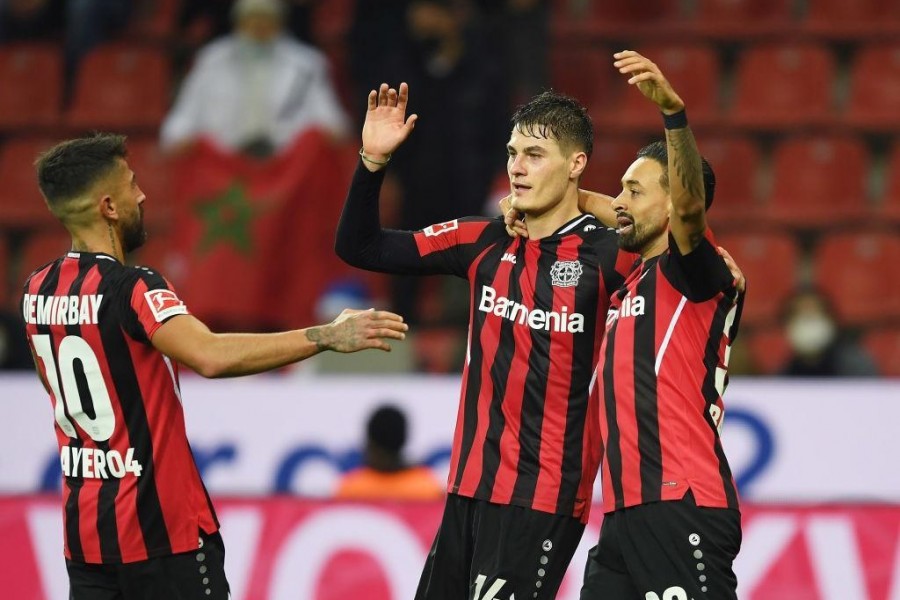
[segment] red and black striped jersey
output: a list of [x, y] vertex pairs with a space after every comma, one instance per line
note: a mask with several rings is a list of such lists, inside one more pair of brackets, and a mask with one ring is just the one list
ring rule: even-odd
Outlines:
[[164, 277], [149, 269], [124, 266], [107, 254], [71, 252], [34, 272], [26, 281], [22, 306], [28, 340], [39, 372], [53, 404], [63, 479], [65, 554], [69, 559], [90, 563], [130, 562], [197, 549], [200, 528], [209, 534], [219, 529], [215, 513], [202, 483], [187, 440], [176, 365], [150, 345], [150, 337], [168, 319], [188, 311]]
[[358, 267], [404, 274], [452, 274], [469, 280], [471, 297], [468, 342], [457, 421], [453, 441], [448, 487], [449, 493], [586, 519], [599, 460], [598, 415], [588, 401], [591, 375], [599, 355], [600, 336], [611, 293], [621, 285], [636, 256], [619, 251], [615, 233], [601, 225], [593, 216], [583, 214], [541, 240], [511, 239], [500, 219], [471, 217], [434, 225], [416, 233], [379, 229], [377, 217], [377, 196], [382, 176], [358, 168], [338, 230], [338, 250], [341, 257]]
[[697, 248], [683, 256], [670, 235], [668, 252], [646, 261], [630, 275], [624, 287], [613, 296], [591, 398], [599, 403], [601, 440], [603, 445], [602, 480], [604, 512], [655, 501], [680, 499], [691, 489], [698, 506], [739, 508], [738, 495], [719, 435], [724, 412], [722, 396], [727, 380], [727, 368], [730, 346], [737, 332], [744, 295], [736, 290], [734, 278], [716, 249], [712, 233], [708, 231]]

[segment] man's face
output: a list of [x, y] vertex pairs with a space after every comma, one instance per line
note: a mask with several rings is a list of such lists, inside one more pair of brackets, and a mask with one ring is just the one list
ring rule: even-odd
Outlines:
[[127, 254], [143, 245], [147, 237], [143, 220], [143, 203], [146, 197], [137, 184], [135, 175], [125, 160], [120, 160], [119, 164], [110, 176], [110, 195], [116, 203], [118, 211], [120, 215], [119, 226], [122, 239], [123, 249]]
[[556, 140], [552, 138], [534, 137], [514, 128], [507, 146], [508, 153], [507, 170], [510, 181], [512, 194], [511, 203], [512, 207], [528, 215], [540, 215], [558, 206], [564, 197], [568, 186], [573, 180], [573, 173], [576, 151], [566, 155]]
[[237, 23], [237, 29], [240, 35], [247, 39], [260, 44], [265, 44], [271, 42], [277, 37], [281, 30], [281, 20], [276, 16], [261, 12], [259, 13], [252, 13], [242, 16]]
[[648, 244], [667, 234], [670, 208], [670, 197], [668, 192], [661, 184], [661, 177], [664, 173], [662, 165], [655, 160], [647, 158], [639, 158], [628, 167], [622, 178], [623, 189], [612, 204], [612, 208], [616, 211], [618, 224], [619, 246], [628, 252], [639, 252]]

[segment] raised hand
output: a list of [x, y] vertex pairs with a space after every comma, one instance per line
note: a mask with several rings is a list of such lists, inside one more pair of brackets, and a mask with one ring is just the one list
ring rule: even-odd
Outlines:
[[409, 135], [414, 127], [417, 115], [406, 116], [406, 111], [409, 91], [406, 83], [400, 83], [399, 91], [389, 87], [387, 83], [382, 83], [377, 91], [373, 90], [369, 92], [367, 110], [362, 133], [363, 153], [374, 162], [365, 161], [370, 170], [376, 170], [379, 162], [386, 163], [390, 156]]
[[378, 349], [390, 352], [391, 347], [385, 339], [403, 340], [408, 327], [400, 315], [386, 311], [345, 309], [331, 324], [315, 328], [315, 333], [309, 337], [318, 343], [319, 348], [345, 353], [368, 349]]
[[622, 74], [629, 75], [628, 83], [637, 87], [645, 97], [649, 99], [657, 105], [664, 114], [674, 114], [684, 109], [684, 103], [672, 87], [655, 63], [634, 51], [627, 50], [614, 53], [615, 60], [614, 65]]
[[506, 196], [499, 201], [500, 212], [504, 217], [504, 221], [508, 235], [513, 238], [518, 237], [528, 238], [528, 234], [527, 227], [524, 220], [524, 214], [513, 208], [511, 202], [511, 196]]

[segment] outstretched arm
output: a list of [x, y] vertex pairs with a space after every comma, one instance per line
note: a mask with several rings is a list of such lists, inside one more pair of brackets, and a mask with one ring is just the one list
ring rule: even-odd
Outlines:
[[172, 317], [156, 330], [151, 339], [152, 345], [165, 355], [185, 365], [205, 377], [213, 378], [246, 375], [270, 370], [306, 359], [323, 351], [353, 352], [365, 349], [391, 350], [385, 339], [403, 340], [407, 326], [399, 315], [390, 312], [370, 310], [361, 311], [346, 309], [331, 323], [304, 329], [275, 333], [260, 334], [212, 333], [202, 321], [188, 314]]
[[670, 229], [681, 253], [685, 255], [691, 252], [701, 241], [706, 230], [705, 199], [701, 157], [692, 132], [684, 117], [684, 103], [661, 72], [656, 64], [634, 51], [624, 51], [613, 54], [616, 60], [614, 64], [622, 74], [630, 75], [628, 83], [637, 87], [644, 96], [656, 104], [666, 118], [666, 134], [668, 161], [668, 176], [671, 201]]

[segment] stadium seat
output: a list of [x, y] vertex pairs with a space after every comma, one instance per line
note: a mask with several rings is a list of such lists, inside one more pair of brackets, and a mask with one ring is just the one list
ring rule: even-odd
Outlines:
[[832, 136], [804, 137], [787, 139], [775, 148], [773, 159], [773, 175], [766, 213], [778, 222], [799, 228], [813, 228], [830, 225], [848, 224], [870, 209], [867, 201], [868, 159], [867, 150], [863, 142], [856, 138]]
[[637, 151], [643, 146], [645, 141], [639, 138], [629, 137], [606, 137], [601, 134], [595, 141], [593, 152], [579, 183], [581, 188], [614, 196], [618, 195], [622, 188], [621, 179], [626, 169], [636, 158]]
[[[689, 44], [645, 45], [637, 44], [637, 50], [656, 63], [689, 106], [691, 126], [696, 130], [715, 123], [718, 116], [718, 94], [719, 71], [718, 56], [714, 50], [702, 44]], [[594, 115], [595, 126], [601, 135], [604, 131], [629, 130], [661, 132], [661, 119], [658, 111], [635, 87], [626, 84], [626, 78], [610, 65], [610, 71], [614, 77], [610, 90], [610, 102]]]
[[732, 40], [737, 37], [777, 34], [786, 32], [792, 23], [792, 2], [788, 0], [698, 0], [689, 22], [689, 30], [700, 35]]
[[63, 71], [61, 50], [56, 44], [13, 44], [0, 47], [0, 128], [7, 131], [38, 127], [51, 127], [57, 124], [60, 117], [62, 97]]
[[709, 137], [701, 135], [697, 137], [698, 149], [711, 165], [716, 176], [716, 191], [713, 204], [709, 213], [709, 221], [715, 230], [719, 231], [718, 226], [727, 227], [737, 225], [743, 227], [766, 224], [770, 221], [757, 202], [759, 183], [761, 172], [761, 160], [759, 148], [750, 138], [737, 136], [725, 137], [721, 136]]
[[66, 116], [66, 124], [73, 129], [82, 131], [95, 128], [131, 131], [137, 130], [154, 131], [158, 128], [167, 108], [169, 96], [169, 67], [167, 59], [161, 51], [142, 47], [113, 44], [99, 47], [88, 54], [81, 64], [77, 77], [72, 105]]
[[137, 0], [132, 19], [128, 26], [126, 34], [129, 39], [141, 39], [153, 42], [168, 41], [174, 34], [180, 8], [181, 0]]
[[574, 97], [587, 107], [607, 104], [611, 79], [615, 73], [611, 53], [580, 46], [557, 45], [550, 50], [550, 71], [551, 85], [555, 91]]
[[888, 162], [885, 172], [886, 179], [882, 201], [878, 209], [877, 215], [891, 221], [900, 223], [900, 141], [893, 146], [888, 158]]
[[752, 326], [774, 322], [778, 317], [783, 303], [796, 288], [798, 279], [799, 251], [794, 237], [789, 234], [774, 232], [761, 232], [757, 233], [736, 233], [717, 235], [715, 241], [729, 252], [745, 275], [748, 283], [748, 293], [742, 315], [742, 324]]
[[850, 125], [877, 132], [882, 132], [886, 129], [900, 130], [900, 51], [900, 43], [895, 42], [888, 44], [874, 44], [863, 46], [853, 62], [849, 98], [845, 118]]
[[37, 185], [37, 179], [33, 163], [39, 154], [53, 145], [54, 139], [28, 137], [10, 139], [0, 149], [0, 228], [37, 228], [56, 225], [56, 220], [49, 211]]
[[31, 273], [43, 265], [61, 256], [71, 248], [71, 238], [62, 227], [58, 226], [57, 231], [50, 231], [34, 234], [28, 237], [23, 246], [20, 269], [20, 275], [23, 280]]
[[861, 341], [864, 348], [874, 359], [882, 376], [900, 377], [900, 327], [885, 328], [877, 327], [871, 329], [863, 335]]
[[744, 332], [739, 332], [738, 339], [739, 343], [744, 343], [748, 346], [752, 361], [762, 375], [771, 375], [779, 373], [791, 357], [791, 348], [781, 325], [773, 325], [761, 329]]
[[807, 11], [801, 27], [811, 33], [833, 37], [857, 37], [869, 39], [874, 35], [900, 33], [900, 4], [893, 0], [811, 0], [807, 5]]
[[329, 0], [325, 2], [313, 2], [312, 29], [312, 34], [318, 45], [326, 44], [330, 42], [343, 41], [350, 27], [356, 2], [352, 0]]
[[552, 27], [558, 40], [566, 35], [581, 33], [600, 35], [627, 33], [632, 36], [637, 35], [648, 35], [654, 32], [665, 30], [681, 20], [681, 3], [677, 0], [646, 0], [642, 2], [564, 0], [552, 0]]
[[795, 127], [806, 127], [827, 124], [832, 118], [832, 87], [835, 69], [833, 55], [823, 46], [808, 44], [763, 44], [748, 49], [740, 56], [736, 68], [736, 77], [731, 118], [733, 124], [749, 128], [783, 130]]
[[416, 369], [426, 373], [452, 373], [460, 370], [465, 352], [465, 335], [458, 328], [444, 327], [421, 328], [411, 335]]
[[[889, 233], [863, 232], [856, 231], [824, 237], [814, 252], [813, 263], [814, 280], [817, 286], [829, 295], [842, 322], [849, 325], [857, 325], [900, 317], [900, 279], [896, 275], [900, 261], [900, 238]], [[858, 225], [863, 228], [867, 221], [859, 220]]]
[[144, 215], [147, 226], [153, 228], [166, 228], [170, 223], [173, 216], [173, 202], [172, 177], [170, 160], [161, 151], [155, 137], [136, 137], [128, 138], [128, 163], [136, 176], [138, 184], [146, 196], [144, 208]]

